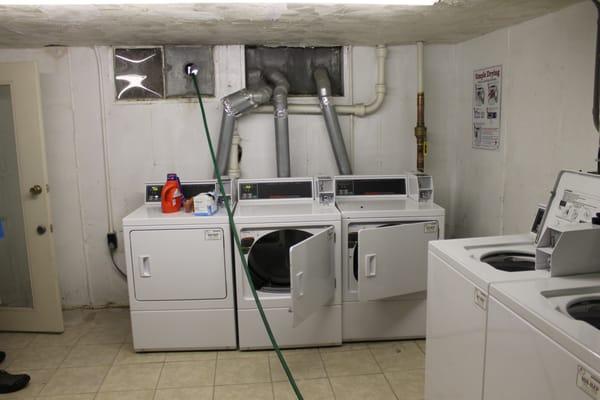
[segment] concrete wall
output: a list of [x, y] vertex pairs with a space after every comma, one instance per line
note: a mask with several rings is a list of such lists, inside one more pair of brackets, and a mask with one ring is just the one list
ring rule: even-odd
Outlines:
[[[94, 50], [89, 48], [51, 48], [30, 50], [0, 50], [0, 62], [33, 60], [38, 63], [41, 75], [42, 96], [57, 259], [63, 303], [68, 306], [90, 304], [127, 304], [126, 284], [112, 267], [106, 244], [107, 222], [101, 128], [101, 110], [99, 98], [98, 69]], [[167, 172], [176, 171], [184, 179], [210, 178], [212, 171], [197, 105], [194, 101], [176, 100], [135, 103], [118, 103], [114, 101], [111, 48], [101, 47], [98, 52], [102, 67], [101, 83], [105, 93], [105, 117], [112, 177], [110, 192], [113, 205], [115, 226], [120, 230], [122, 218], [143, 203], [143, 182], [150, 180], [163, 180]], [[388, 94], [383, 108], [376, 114], [367, 118], [341, 117], [341, 124], [356, 173], [400, 173], [414, 168], [416, 160], [414, 130], [416, 115], [416, 46], [397, 46], [389, 49], [388, 68]], [[296, 176], [335, 174], [337, 170], [322, 117], [291, 115], [290, 120], [292, 173]], [[250, 115], [240, 120], [238, 126], [244, 152], [241, 165], [243, 176], [266, 177], [276, 176], [273, 123], [271, 115]], [[453, 65], [454, 45], [427, 47], [426, 57], [432, 59], [426, 75], [427, 89], [432, 91], [427, 104], [432, 111], [427, 117], [431, 127], [432, 154], [444, 153], [441, 146], [447, 144], [450, 115], [445, 111], [443, 93], [454, 88], [453, 80], [438, 77], [447, 65]], [[217, 141], [222, 109], [219, 99], [243, 86], [243, 60], [241, 46], [219, 46], [215, 48], [216, 75], [216, 98], [205, 101], [212, 138]], [[374, 95], [375, 69], [375, 52], [373, 47], [355, 47], [350, 50], [349, 102], [368, 102]], [[443, 204], [450, 196], [444, 180], [449, 171], [442, 167], [437, 192]], [[120, 248], [116, 259], [121, 268], [126, 263]], [[443, 119], [439, 123], [432, 110], [438, 110]], [[433, 95], [438, 84], [441, 91]]]
[[[452, 217], [451, 234], [462, 237], [526, 232], [530, 227], [536, 203], [546, 202], [558, 171], [565, 168], [589, 170], [595, 167], [594, 160], [597, 151], [598, 135], [594, 130], [591, 116], [595, 39], [596, 10], [591, 2], [584, 2], [545, 16], [456, 45], [457, 73], [456, 136], [453, 142], [455, 159], [447, 165], [455, 174], [449, 212]], [[473, 71], [480, 68], [499, 64], [503, 66], [503, 90], [502, 97], [501, 144], [499, 152], [471, 148]]]

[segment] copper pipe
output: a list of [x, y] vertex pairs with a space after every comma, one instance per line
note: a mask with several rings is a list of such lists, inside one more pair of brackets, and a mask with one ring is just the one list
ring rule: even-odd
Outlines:
[[417, 125], [415, 128], [415, 134], [417, 145], [417, 170], [420, 172], [424, 172], [424, 160], [426, 151], [427, 141], [427, 129], [424, 122], [424, 93], [417, 93]]

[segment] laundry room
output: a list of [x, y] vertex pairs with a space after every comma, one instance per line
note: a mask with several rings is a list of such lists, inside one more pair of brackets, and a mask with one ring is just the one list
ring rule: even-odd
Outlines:
[[0, 373], [0, 399], [324, 399], [471, 400], [600, 398], [600, 102], [600, 1], [593, 0], [0, 0]]

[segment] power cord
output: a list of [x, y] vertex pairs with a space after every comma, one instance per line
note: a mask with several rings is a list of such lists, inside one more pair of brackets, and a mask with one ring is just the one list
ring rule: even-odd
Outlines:
[[117, 272], [125, 279], [127, 278], [127, 274], [119, 267], [115, 260], [114, 255], [118, 247], [118, 242], [116, 232], [111, 232], [107, 233], [107, 243], [109, 250], [111, 260], [114, 267]]

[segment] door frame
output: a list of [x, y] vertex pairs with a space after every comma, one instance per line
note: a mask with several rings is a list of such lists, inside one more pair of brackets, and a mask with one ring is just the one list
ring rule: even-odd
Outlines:
[[[36, 62], [16, 62], [14, 63], [0, 63], [0, 85], [10, 85], [20, 187], [30, 279], [33, 301], [33, 308], [0, 307], [0, 330], [43, 332], [63, 332], [64, 328], [60, 293], [58, 283], [53, 240], [44, 134], [42, 117], [41, 96], [38, 68]], [[30, 195], [29, 188], [39, 184], [43, 191], [37, 196]], [[40, 225], [46, 226], [45, 234], [38, 234], [36, 228]]]

